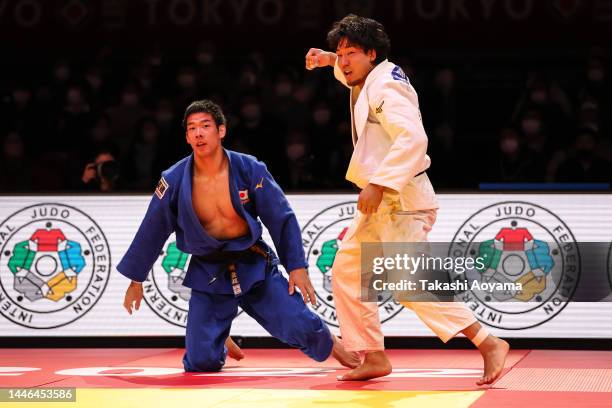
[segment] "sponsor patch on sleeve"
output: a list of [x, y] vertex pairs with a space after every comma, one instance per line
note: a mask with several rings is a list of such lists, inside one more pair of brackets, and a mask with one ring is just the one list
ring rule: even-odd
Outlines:
[[155, 193], [159, 199], [162, 199], [169, 186], [164, 177], [161, 177], [161, 178], [156, 188]]

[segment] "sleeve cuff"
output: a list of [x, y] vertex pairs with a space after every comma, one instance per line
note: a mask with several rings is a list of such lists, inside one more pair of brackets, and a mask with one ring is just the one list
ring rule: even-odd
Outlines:
[[375, 184], [399, 192], [403, 189], [401, 185], [377, 178], [378, 177], [374, 177], [368, 182], [371, 184]]
[[294, 270], [296, 269], [303, 268], [307, 269], [308, 268], [308, 264], [305, 262], [301, 263], [295, 263], [289, 264], [285, 266], [287, 273], [289, 273]]
[[127, 266], [122, 262], [120, 262], [117, 266], [116, 268], [118, 272], [130, 280], [142, 283], [146, 280], [146, 275], [143, 280], [143, 278], [132, 272], [135, 268]]

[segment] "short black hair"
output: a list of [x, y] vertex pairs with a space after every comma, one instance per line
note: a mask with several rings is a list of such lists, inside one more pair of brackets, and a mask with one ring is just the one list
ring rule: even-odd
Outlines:
[[359, 46], [366, 52], [374, 49], [376, 53], [375, 65], [387, 58], [390, 48], [390, 40], [382, 24], [373, 19], [359, 16], [354, 14], [350, 14], [342, 19], [334, 23], [327, 36], [328, 45], [332, 50], [336, 50], [338, 45], [344, 37], [349, 44]]
[[187, 108], [186, 108], [182, 123], [185, 130], [187, 127], [187, 119], [191, 114], [198, 113], [206, 113], [210, 114], [218, 127], [222, 125], [226, 126], [227, 121], [225, 116], [220, 106], [209, 100], [205, 99], [192, 102]]

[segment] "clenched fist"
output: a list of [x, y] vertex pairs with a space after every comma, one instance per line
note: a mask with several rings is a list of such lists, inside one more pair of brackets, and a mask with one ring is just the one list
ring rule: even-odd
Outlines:
[[311, 48], [308, 52], [305, 57], [306, 63], [306, 69], [311, 70], [315, 68], [329, 66], [333, 66], [336, 60], [336, 56], [334, 53], [315, 48]]

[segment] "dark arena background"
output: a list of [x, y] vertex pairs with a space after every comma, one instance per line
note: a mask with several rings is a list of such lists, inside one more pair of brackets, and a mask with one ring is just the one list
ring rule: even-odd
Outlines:
[[[56, 401], [54, 406], [361, 407], [612, 407], [612, 113], [612, 0], [0, 0], [0, 405], [22, 407]], [[517, 228], [528, 243], [548, 242], [547, 251], [535, 257], [495, 246], [498, 263], [488, 265], [490, 273], [524, 284], [523, 291], [495, 297], [464, 293], [457, 296], [489, 332], [507, 341], [511, 348], [500, 376], [492, 385], [476, 386], [484, 370], [480, 352], [462, 334], [445, 344], [413, 313], [391, 297], [379, 297], [378, 309], [393, 373], [361, 383], [336, 381], [348, 370], [333, 359], [318, 363], [276, 339], [241, 309], [233, 322], [230, 335], [243, 350], [244, 360], [228, 358], [221, 372], [185, 372], [182, 362], [191, 289], [181, 285], [191, 259], [171, 234], [143, 284], [144, 298], [139, 310], [129, 315], [122, 304], [130, 280], [115, 269], [132, 241], [156, 189], [160, 197], [160, 173], [191, 153], [182, 124], [185, 108], [194, 100], [209, 99], [221, 106], [228, 120], [224, 148], [253, 155], [263, 162], [285, 192], [297, 218], [317, 304], [309, 306], [336, 335], [340, 335], [331, 281], [333, 259], [357, 209], [359, 189], [344, 178], [353, 150], [349, 91], [335, 79], [330, 67], [306, 71], [305, 56], [310, 48], [328, 49], [326, 35], [334, 22], [352, 12], [382, 22], [392, 42], [389, 60], [401, 68], [417, 93], [431, 161], [427, 174], [437, 194], [439, 210], [428, 240], [460, 248], [472, 242], [492, 242], [516, 237]], [[263, 238], [272, 245], [267, 229]]]

